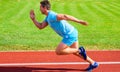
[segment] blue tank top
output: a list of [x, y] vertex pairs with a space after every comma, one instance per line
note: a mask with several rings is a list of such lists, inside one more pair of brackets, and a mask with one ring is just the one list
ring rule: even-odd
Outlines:
[[67, 35], [71, 34], [74, 30], [75, 28], [65, 20], [57, 20], [57, 13], [53, 12], [54, 11], [50, 11], [49, 10], [48, 15], [45, 19], [44, 21], [47, 22], [48, 22], [48, 23], [53, 30], [58, 34], [63, 37], [65, 37]]

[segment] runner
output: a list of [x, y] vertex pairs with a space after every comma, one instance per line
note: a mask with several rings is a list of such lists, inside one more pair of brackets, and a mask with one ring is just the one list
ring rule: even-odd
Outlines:
[[78, 40], [78, 33], [77, 29], [72, 26], [72, 25], [67, 22], [68, 21], [72, 21], [77, 23], [80, 24], [87, 26], [88, 24], [88, 23], [82, 20], [80, 20], [72, 16], [65, 14], [58, 14], [55, 12], [51, 10], [50, 11], [51, 6], [49, 1], [48, 0], [44, 0], [40, 2], [40, 10], [42, 14], [46, 15], [46, 17], [44, 21], [40, 23], [41, 22], [39, 22], [35, 19], [35, 15], [34, 10], [31, 10], [30, 13], [30, 17], [33, 22], [36, 26], [37, 27], [40, 29], [43, 29], [49, 25], [55, 32], [63, 38], [61, 42], [59, 44], [56, 49], [56, 54], [58, 55], [62, 55], [73, 54], [85, 60], [90, 63], [89, 67], [85, 70], [89, 71], [93, 70], [93, 69], [98, 67], [99, 64], [93, 60], [89, 57], [88, 57], [84, 48], [85, 47], [80, 46], [82, 47], [79, 47]]

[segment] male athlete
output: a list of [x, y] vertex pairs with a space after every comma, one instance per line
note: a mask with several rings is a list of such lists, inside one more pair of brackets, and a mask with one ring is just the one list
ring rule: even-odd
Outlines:
[[44, 21], [40, 23], [41, 22], [38, 22], [35, 18], [34, 10], [31, 10], [30, 13], [30, 17], [33, 22], [36, 26], [37, 27], [40, 29], [43, 29], [49, 25], [55, 32], [63, 38], [61, 42], [59, 44], [56, 49], [56, 54], [59, 55], [73, 54], [85, 60], [90, 63], [89, 67], [85, 70], [90, 71], [98, 67], [99, 64], [91, 59], [92, 58], [88, 57], [84, 48], [85, 47], [79, 47], [78, 40], [78, 32], [76, 28], [75, 28], [66, 21], [72, 21], [77, 23], [80, 24], [87, 26], [88, 24], [88, 23], [82, 20], [80, 20], [72, 16], [64, 14], [58, 14], [55, 12], [51, 10], [50, 9], [51, 6], [49, 1], [48, 0], [44, 0], [40, 2], [40, 10], [42, 14], [46, 15], [46, 17]]

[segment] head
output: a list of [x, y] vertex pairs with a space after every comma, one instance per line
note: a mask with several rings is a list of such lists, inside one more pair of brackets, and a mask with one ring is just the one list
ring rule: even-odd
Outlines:
[[40, 10], [42, 14], [45, 14], [49, 9], [50, 11], [50, 8], [51, 6], [49, 1], [48, 0], [44, 0], [40, 2]]

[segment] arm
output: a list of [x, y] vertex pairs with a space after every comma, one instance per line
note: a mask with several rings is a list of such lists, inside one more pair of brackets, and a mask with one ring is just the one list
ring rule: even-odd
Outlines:
[[38, 23], [40, 22], [36, 21], [34, 11], [32, 9], [30, 12], [30, 17], [33, 22], [37, 28], [38, 27], [40, 29], [42, 29], [46, 27], [47, 25], [48, 27], [48, 23], [46, 22]]
[[58, 14], [57, 17], [58, 20], [67, 20], [79, 23], [83, 25], [88, 25], [88, 23], [82, 20], [80, 20], [72, 16], [64, 14]]

